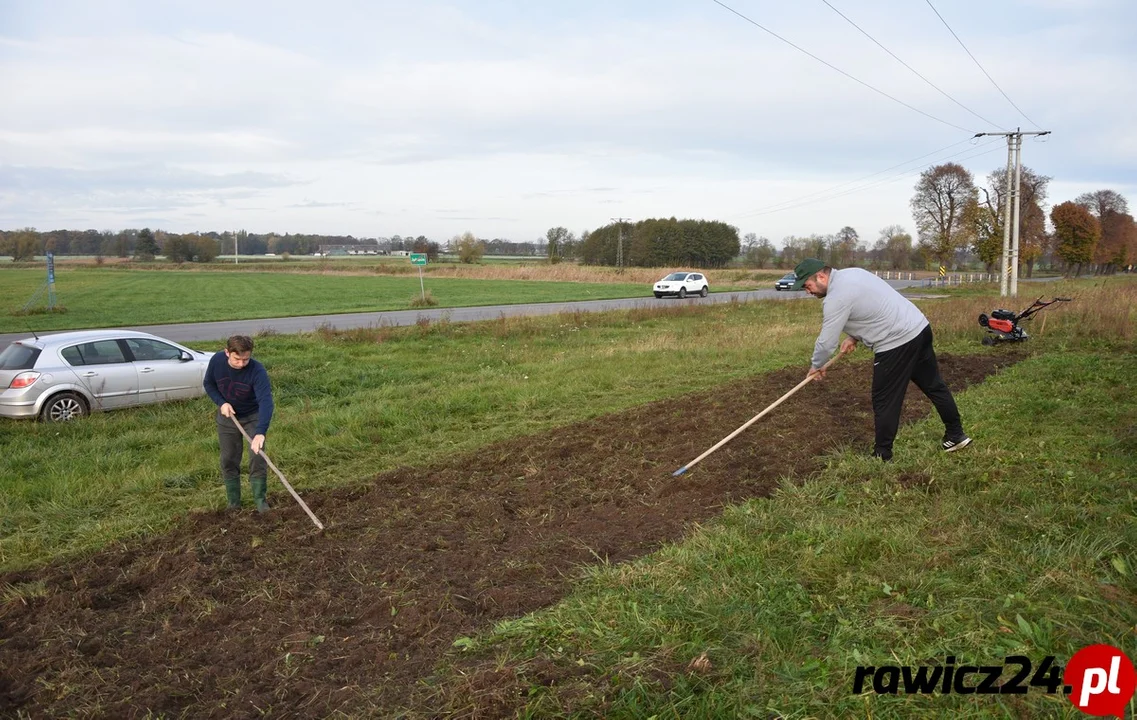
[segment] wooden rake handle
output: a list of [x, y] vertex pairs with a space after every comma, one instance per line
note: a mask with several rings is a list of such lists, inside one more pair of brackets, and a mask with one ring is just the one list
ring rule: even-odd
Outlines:
[[[275, 473], [291, 495], [307, 514], [312, 521], [320, 530], [324, 530], [324, 526], [296, 492], [280, 471], [266, 454], [262, 450], [260, 454], [265, 459], [266, 463]], [[231, 414], [230, 418], [250, 445], [253, 441], [235, 416]]]
[[[683, 474], [699, 462], [714, 452], [745, 430], [755, 422], [767, 414], [807, 384], [819, 376], [818, 374], [808, 376], [792, 389], [783, 395], [758, 414], [686, 465], [674, 472], [672, 476], [679, 476]], [[836, 354], [820, 369], [819, 373], [828, 369], [843, 353]]]

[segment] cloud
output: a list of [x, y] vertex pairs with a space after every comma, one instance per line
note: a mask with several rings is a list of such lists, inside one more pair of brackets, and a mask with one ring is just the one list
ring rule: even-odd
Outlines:
[[[14, 109], [0, 117], [0, 221], [51, 227], [62, 218], [120, 219], [163, 212], [171, 229], [257, 224], [249, 229], [382, 235], [414, 228], [417, 234], [533, 237], [551, 226], [596, 227], [612, 215], [721, 218], [770, 237], [831, 231], [843, 225], [909, 223], [908, 198], [922, 164], [956, 157], [980, 178], [1006, 161], [1000, 149], [934, 152], [982, 131], [1028, 126], [926, 6], [848, 1], [840, 10], [959, 102], [998, 125], [990, 127], [916, 77], [823, 5], [732, 0], [731, 5], [834, 66], [948, 124], [924, 117], [805, 55], [711, 3], [654, 2], [543, 4], [350, 2], [200, 3], [178, 7], [127, 0], [102, 9], [63, 0], [24, 6], [0, 32], [0, 96]], [[1136, 92], [1125, 74], [1137, 63], [1127, 35], [1137, 15], [1131, 4], [1105, 0], [1086, 13], [1067, 0], [1021, 0], [1003, 5], [968, 2], [938, 9], [1015, 103], [1053, 135], [1024, 145], [1024, 163], [1057, 179], [1132, 187], [1137, 157], [1137, 135], [1126, 123]], [[899, 164], [904, 167], [860, 185], [855, 180]]]

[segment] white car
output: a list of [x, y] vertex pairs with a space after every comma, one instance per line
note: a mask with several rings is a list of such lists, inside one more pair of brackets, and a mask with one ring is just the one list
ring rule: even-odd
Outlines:
[[125, 330], [87, 330], [31, 337], [13, 342], [0, 353], [0, 418], [39, 418], [52, 422], [71, 420], [95, 412], [201, 396], [204, 392], [203, 377], [212, 353], [195, 350], [147, 333]]
[[698, 295], [705, 298], [709, 292], [709, 284], [704, 274], [696, 272], [679, 271], [669, 274], [654, 284], [653, 293], [656, 298], [673, 295], [679, 298], [685, 298], [690, 295]]

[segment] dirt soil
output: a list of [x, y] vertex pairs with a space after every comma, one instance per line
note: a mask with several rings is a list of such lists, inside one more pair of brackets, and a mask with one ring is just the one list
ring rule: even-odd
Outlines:
[[[212, 512], [190, 514], [169, 534], [141, 539], [75, 562], [0, 576], [0, 588], [42, 582], [43, 595], [10, 598], [0, 606], [0, 716], [137, 718], [151, 716], [208, 718], [442, 715], [421, 688], [455, 639], [559, 601], [582, 565], [629, 560], [684, 537], [692, 524], [715, 517], [724, 505], [771, 494], [783, 477], [801, 478], [822, 467], [823, 455], [841, 446], [871, 448], [870, 368], [865, 360], [837, 364], [826, 381], [809, 385], [681, 478], [671, 475], [797, 384], [804, 377], [801, 368], [788, 369], [704, 393], [659, 402], [499, 444], [430, 468], [404, 468], [378, 475], [362, 485], [304, 497], [327, 527], [321, 534], [279, 484], [269, 494], [276, 507], [269, 514]], [[1019, 359], [990, 355], [940, 358], [943, 375], [956, 392]], [[923, 394], [911, 386], [903, 417], [908, 422], [932, 411]]]

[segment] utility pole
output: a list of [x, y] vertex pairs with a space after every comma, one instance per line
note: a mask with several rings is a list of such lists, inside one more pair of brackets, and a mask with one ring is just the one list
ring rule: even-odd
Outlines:
[[625, 222], [630, 222], [630, 218], [625, 218], [621, 217], [611, 219], [618, 224], [618, 235], [617, 258], [617, 266], [621, 271], [623, 268], [623, 226]]
[[[1000, 296], [1017, 297], [1018, 273], [1021, 166], [1021, 158], [1022, 136], [1027, 135], [1041, 136], [1050, 134], [1050, 131], [1023, 132], [1018, 128], [1012, 132], [977, 133], [974, 137], [991, 136], [1006, 136], [1008, 146], [1008, 159], [1006, 175], [1006, 186], [1004, 202], [1004, 227], [1000, 278]], [[1014, 169], [1014, 177], [1012, 186], [1012, 165]], [[1012, 195], [1014, 199], [1012, 218]]]
[[239, 264], [239, 257], [238, 240], [237, 231], [234, 231], [233, 235], [234, 245], [234, 256], [235, 264]]

